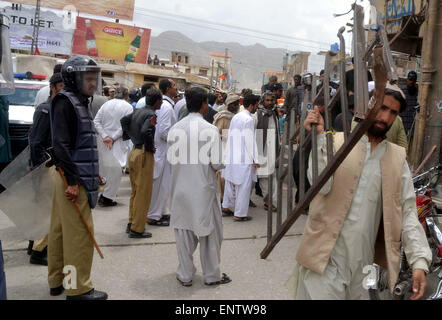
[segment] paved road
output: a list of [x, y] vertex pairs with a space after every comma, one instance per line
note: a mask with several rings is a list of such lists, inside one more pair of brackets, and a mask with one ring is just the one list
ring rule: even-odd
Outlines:
[[[266, 244], [266, 214], [261, 197], [252, 196], [258, 207], [250, 210], [250, 214], [254, 219], [249, 222], [233, 222], [231, 218], [223, 218], [224, 228], [224, 241], [222, 247], [222, 272], [226, 272], [232, 279], [231, 283], [216, 287], [208, 287], [203, 284], [198, 249], [193, 257], [198, 271], [192, 287], [184, 289], [175, 278], [176, 267], [178, 263], [174, 235], [172, 228], [147, 226], [149, 232], [153, 233], [153, 238], [140, 240], [128, 238], [125, 229], [127, 222], [130, 187], [128, 176], [124, 176], [117, 199], [119, 206], [112, 208], [97, 208], [93, 211], [96, 237], [105, 257], [103, 261], [95, 252], [92, 275], [92, 280], [96, 288], [108, 292], [110, 299], [146, 299], [150, 300], [165, 299], [291, 299], [291, 297], [284, 285], [291, 273], [294, 265], [296, 251], [305, 220], [303, 215], [266, 261], [259, 258], [259, 254]], [[25, 250], [27, 244], [7, 217], [0, 213], [0, 236], [4, 250], [8, 295], [8, 299], [55, 299], [49, 296], [47, 281], [47, 267], [31, 265]]]
[[[96, 237], [105, 257], [103, 261], [95, 252], [92, 274], [92, 281], [97, 289], [106, 291], [111, 299], [129, 299], [160, 300], [164, 299], [189, 300], [211, 299], [224, 300], [236, 299], [277, 300], [292, 299], [284, 284], [291, 274], [295, 261], [295, 255], [306, 219], [303, 215], [265, 261], [259, 258], [259, 254], [266, 244], [267, 218], [262, 199], [254, 195], [252, 199], [259, 207], [251, 209], [249, 213], [254, 219], [249, 222], [233, 222], [231, 218], [223, 218], [224, 230], [224, 241], [222, 247], [222, 272], [226, 272], [232, 279], [231, 283], [216, 287], [208, 287], [203, 284], [198, 249], [193, 257], [198, 270], [192, 287], [184, 288], [177, 282], [175, 272], [178, 263], [174, 235], [172, 228], [147, 226], [147, 230], [153, 234], [153, 238], [140, 240], [128, 238], [125, 230], [127, 222], [130, 187], [128, 176], [124, 176], [121, 184], [117, 200], [119, 205], [113, 208], [97, 208], [93, 211]], [[4, 251], [8, 295], [8, 299], [64, 299], [64, 296], [54, 298], [50, 296], [47, 283], [47, 267], [30, 265], [26, 251], [27, 243], [7, 217], [0, 213], [0, 236]], [[435, 282], [434, 276], [430, 281], [428, 296]]]

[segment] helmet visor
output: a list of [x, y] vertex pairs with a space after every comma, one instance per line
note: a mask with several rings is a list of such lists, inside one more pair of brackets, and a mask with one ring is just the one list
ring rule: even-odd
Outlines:
[[9, 17], [0, 14], [0, 33], [1, 31], [0, 47], [0, 95], [9, 95], [14, 93], [14, 84], [12, 63], [11, 52], [10, 48], [9, 27]]
[[79, 92], [85, 96], [90, 97], [94, 95], [101, 95], [102, 91], [102, 87], [101, 68], [94, 66], [95, 67], [89, 66], [81, 66], [79, 67], [75, 67], [75, 72], [77, 88]]

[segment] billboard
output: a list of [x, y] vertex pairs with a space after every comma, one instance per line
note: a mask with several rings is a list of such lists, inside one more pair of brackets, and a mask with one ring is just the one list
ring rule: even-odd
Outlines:
[[77, 17], [77, 26], [74, 35], [72, 50], [73, 54], [87, 55], [92, 57], [96, 57], [112, 59], [118, 61], [133, 62], [145, 64], [147, 59], [149, 43], [151, 34], [151, 29], [130, 26], [117, 23], [109, 22], [81, 17]]
[[[133, 19], [134, 6], [135, 0], [97, 0], [93, 1], [85, 0], [41, 0], [41, 7], [52, 8], [52, 9], [76, 11], [82, 13], [108, 17], [109, 18], [131, 20]], [[15, 3], [36, 6], [36, 0], [6, 0], [6, 1]]]
[[[72, 19], [72, 24], [68, 25], [63, 16], [60, 16], [50, 11], [40, 11], [38, 46], [39, 51], [44, 53], [70, 55], [74, 30], [74, 22]], [[10, 17], [10, 32], [11, 49], [31, 50], [33, 30], [34, 26], [35, 9], [28, 8], [22, 8], [22, 10], [12, 10], [11, 7], [4, 8], [4, 13]]]

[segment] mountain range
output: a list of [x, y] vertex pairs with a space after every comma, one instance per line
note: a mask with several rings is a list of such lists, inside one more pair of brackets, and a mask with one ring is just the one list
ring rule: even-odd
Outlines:
[[[235, 42], [223, 43], [214, 41], [206, 42], [196, 42], [189, 38], [179, 32], [173, 31], [167, 31], [151, 38], [149, 52], [153, 58], [156, 53], [159, 58], [171, 58], [171, 52], [174, 51], [184, 52], [189, 54], [190, 64], [194, 65], [210, 67], [210, 52], [224, 53], [227, 47], [228, 53], [232, 55], [232, 61], [231, 65], [233, 75], [232, 80], [239, 81], [236, 85], [237, 89], [248, 88], [258, 90], [262, 87], [263, 72], [270, 70], [275, 71], [282, 70], [283, 58], [286, 49], [278, 48], [268, 48], [260, 44], [245, 46]], [[208, 75], [210, 78], [210, 70]]]

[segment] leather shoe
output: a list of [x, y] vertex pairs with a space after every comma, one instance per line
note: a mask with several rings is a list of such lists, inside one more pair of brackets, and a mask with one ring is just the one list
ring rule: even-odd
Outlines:
[[31, 264], [47, 266], [48, 264], [47, 256], [47, 252], [46, 251], [40, 252], [36, 251], [32, 251], [30, 258], [30, 262]]
[[109, 298], [108, 297], [107, 293], [92, 289], [92, 290], [86, 293], [81, 295], [72, 296], [68, 296], [67, 295], [66, 300], [106, 300]]
[[143, 238], [151, 238], [152, 236], [152, 234], [148, 232], [139, 233], [132, 230], [130, 230], [129, 234], [129, 238], [136, 238], [140, 239]]
[[53, 296], [57, 296], [61, 295], [64, 291], [65, 290], [62, 284], [61, 286], [54, 288], [50, 288], [50, 295]]
[[101, 195], [98, 201], [98, 204], [102, 207], [110, 207], [117, 206], [117, 202], [112, 200], [112, 199], [107, 198]]
[[29, 240], [27, 251], [27, 254], [30, 255], [31, 255], [33, 250], [32, 250], [34, 242], [35, 241]]

